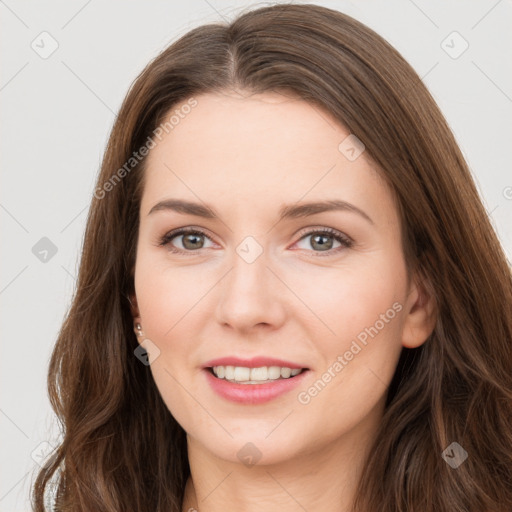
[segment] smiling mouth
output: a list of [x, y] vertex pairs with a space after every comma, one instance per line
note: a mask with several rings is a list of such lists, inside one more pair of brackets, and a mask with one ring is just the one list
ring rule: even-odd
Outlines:
[[308, 368], [296, 369], [274, 366], [253, 368], [229, 366], [215, 366], [206, 368], [213, 376], [220, 380], [224, 380], [236, 384], [265, 384], [281, 380], [290, 380], [309, 370]]

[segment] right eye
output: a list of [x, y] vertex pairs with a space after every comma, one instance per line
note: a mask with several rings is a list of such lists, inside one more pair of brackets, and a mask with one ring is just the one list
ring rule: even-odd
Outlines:
[[[160, 240], [158, 246], [168, 246], [169, 251], [172, 252], [183, 254], [194, 252], [204, 248], [204, 239], [211, 239], [202, 231], [196, 228], [180, 228], [164, 235]], [[172, 242], [176, 238], [181, 238], [181, 247], [174, 246]]]

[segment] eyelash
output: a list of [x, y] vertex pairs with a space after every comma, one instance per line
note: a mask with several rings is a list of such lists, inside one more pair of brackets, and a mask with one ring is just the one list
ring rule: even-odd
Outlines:
[[[351, 248], [355, 242], [335, 229], [329, 228], [323, 228], [321, 229], [308, 231], [301, 236], [298, 241], [302, 240], [304, 238], [317, 234], [326, 234], [331, 236], [343, 245], [334, 249], [330, 249], [326, 251], [313, 251], [316, 257], [320, 257], [331, 256], [341, 250]], [[180, 228], [164, 235], [158, 243], [158, 246], [165, 246], [169, 245], [169, 252], [186, 255], [191, 255], [198, 252], [200, 249], [195, 251], [179, 249], [170, 245], [171, 240], [181, 235], [194, 234], [198, 234], [210, 238], [205, 232], [197, 228]]]

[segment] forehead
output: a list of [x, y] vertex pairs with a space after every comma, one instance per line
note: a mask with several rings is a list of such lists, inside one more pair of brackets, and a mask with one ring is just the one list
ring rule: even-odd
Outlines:
[[173, 107], [167, 118], [174, 113], [174, 124], [151, 151], [147, 159], [145, 186], [141, 207], [141, 214], [147, 213], [154, 203], [169, 195], [183, 197], [191, 200], [206, 199], [212, 203], [229, 199], [232, 204], [258, 205], [324, 198], [332, 199], [337, 196], [364, 204], [379, 200], [381, 207], [392, 207], [390, 194], [371, 162], [363, 152], [357, 159], [349, 159], [343, 151], [350, 132], [328, 113], [317, 106], [291, 96], [274, 93], [253, 94], [209, 93], [195, 96], [195, 107], [185, 109], [186, 101]]

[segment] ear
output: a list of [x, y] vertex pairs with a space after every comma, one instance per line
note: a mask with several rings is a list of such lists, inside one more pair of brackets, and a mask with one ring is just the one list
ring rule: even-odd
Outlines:
[[131, 314], [135, 322], [136, 321], [140, 321], [140, 314], [136, 296], [135, 293], [131, 293], [130, 295], [129, 293], [128, 299], [130, 303], [130, 308]]
[[[141, 324], [141, 319], [139, 310], [137, 300], [135, 293], [131, 293], [127, 296], [130, 303], [130, 309], [133, 320], [134, 325], [133, 330], [136, 336], [138, 343], [140, 343], [144, 339], [144, 335]], [[140, 329], [137, 328], [137, 325], [140, 326]]]
[[437, 314], [435, 294], [433, 288], [427, 279], [416, 276], [411, 282], [405, 306], [405, 313], [402, 335], [402, 345], [407, 348], [417, 348], [425, 342], [433, 331], [436, 323]]

